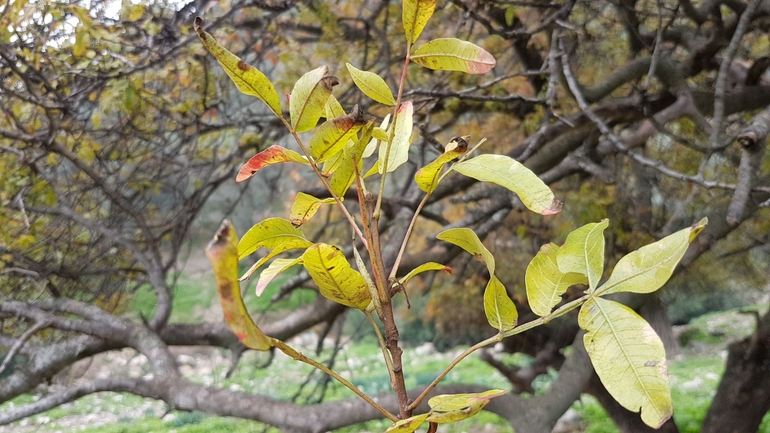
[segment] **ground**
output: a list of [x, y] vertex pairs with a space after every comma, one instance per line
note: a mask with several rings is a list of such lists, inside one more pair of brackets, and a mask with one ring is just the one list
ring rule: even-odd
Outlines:
[[[218, 432], [237, 433], [277, 431], [255, 422], [208, 416], [204, 414], [167, 411], [164, 403], [116, 393], [104, 393], [87, 397], [78, 401], [0, 429], [0, 433], [72, 433], [76, 432], [97, 433], [214, 433]], [[753, 331], [753, 316], [732, 310], [703, 316], [676, 330], [687, 343], [681, 354], [670, 363], [670, 371], [676, 421], [682, 433], [697, 433], [722, 373], [727, 344]], [[229, 352], [221, 349], [184, 347], [174, 349], [183, 374], [197, 382], [270, 395], [279, 398], [291, 398], [311, 373], [311, 368], [294, 362], [279, 353], [267, 368], [261, 368], [267, 359], [264, 353], [246, 352], [232, 378], [226, 379], [225, 374], [231, 363]], [[192, 260], [178, 280], [173, 320], [194, 317], [220, 321], [221, 315], [207, 270], [204, 261]], [[368, 393], [387, 391], [389, 384], [378, 349], [372, 338], [347, 342], [337, 359], [336, 370]], [[49, 392], [78, 380], [123, 374], [130, 377], [140, 377], [147, 374], [146, 358], [130, 349], [104, 354], [76, 365], [46, 388], [38, 389], [39, 393]], [[612, 433], [617, 431], [600, 406], [589, 397], [583, 397], [566, 416], [556, 430], [560, 433], [575, 432]], [[405, 350], [410, 387], [429, 383], [458, 352], [438, 353], [428, 344]], [[448, 376], [446, 381], [478, 383], [496, 387], [506, 387], [505, 379], [483, 362], [471, 356]], [[476, 417], [447, 427], [447, 432], [513, 432], [501, 418], [487, 412]], [[289, 342], [309, 354], [314, 352], [317, 341], [314, 333], [308, 332]], [[253, 312], [267, 309], [273, 287], [259, 300], [248, 289], [245, 300]], [[287, 308], [312, 300], [314, 294], [306, 292], [296, 294], [290, 299], [272, 307]], [[134, 300], [133, 309], [147, 313], [153, 303], [150, 293], [139, 293]], [[350, 427], [345, 432], [384, 431], [389, 424], [379, 421]], [[332, 398], [347, 398], [350, 394], [347, 389], [332, 385], [328, 394]], [[9, 407], [38, 399], [39, 395], [24, 395], [0, 407]], [[529, 361], [526, 357], [513, 355], [505, 361], [520, 364]], [[766, 417], [760, 432], [770, 433], [770, 417]], [[538, 388], [548, 387], [549, 377], [538, 378]], [[305, 390], [312, 388], [320, 376], [316, 374]]]

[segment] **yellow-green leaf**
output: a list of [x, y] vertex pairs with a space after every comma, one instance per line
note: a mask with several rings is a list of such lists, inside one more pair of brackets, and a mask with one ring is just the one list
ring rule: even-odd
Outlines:
[[354, 143], [350, 143], [345, 147], [340, 155], [338, 164], [335, 168], [330, 181], [330, 187], [333, 193], [340, 197], [343, 197], [355, 180], [356, 173], [361, 173], [363, 169], [363, 158], [362, 153], [372, 137], [371, 132], [373, 128], [373, 121], [370, 121], [362, 130], [361, 138]]
[[240, 281], [248, 280], [256, 271], [260, 267], [279, 254], [290, 250], [299, 249], [304, 249], [312, 245], [313, 243], [304, 239], [294, 238], [283, 242], [271, 250], [268, 254], [261, 258], [255, 263], [241, 276]]
[[339, 83], [336, 77], [328, 75], [328, 66], [321, 66], [303, 75], [295, 84], [290, 97], [290, 109], [291, 127], [296, 133], [307, 131], [315, 127], [319, 119], [325, 112], [325, 107], [333, 87]]
[[657, 290], [668, 281], [677, 265], [687, 250], [689, 245], [709, 222], [705, 217], [695, 225], [679, 231], [651, 244], [645, 246], [621, 258], [615, 267], [609, 279], [597, 290], [597, 294], [607, 294], [619, 292], [650, 293]]
[[494, 276], [495, 270], [495, 262], [494, 258], [475, 233], [470, 228], [452, 228], [439, 233], [436, 238], [451, 243], [461, 248], [472, 255], [477, 259], [486, 264], [490, 274]]
[[290, 162], [294, 162], [304, 164], [309, 164], [305, 157], [296, 152], [277, 145], [273, 145], [268, 148], [258, 153], [249, 159], [240, 169], [236, 177], [236, 182], [240, 182], [248, 179], [254, 175], [260, 170], [265, 167], [272, 165]]
[[433, 262], [427, 262], [413, 269], [406, 275], [399, 279], [399, 284], [405, 285], [409, 280], [423, 272], [430, 271], [443, 271], [451, 274], [452, 270], [451, 268], [439, 263]]
[[466, 394], [440, 395], [431, 398], [428, 403], [431, 408], [427, 421], [437, 423], [449, 423], [472, 417], [481, 411], [489, 402], [493, 398], [501, 396], [509, 392], [505, 390], [491, 390], [482, 393]]
[[[457, 158], [467, 150], [467, 143], [463, 137], [454, 137], [445, 148], [445, 152], [429, 164], [417, 171], [415, 175], [415, 181], [421, 190], [427, 193], [431, 193], [437, 188], [444, 164]], [[464, 144], [463, 146], [456, 145], [460, 139]]]
[[322, 243], [310, 246], [302, 256], [304, 265], [312, 279], [319, 288], [320, 293], [325, 297], [346, 306], [363, 310], [369, 305], [370, 299], [369, 289], [362, 275], [351, 267], [343, 253], [338, 247]]
[[516, 193], [524, 205], [529, 209], [539, 214], [550, 215], [560, 212], [563, 204], [554, 198], [554, 194], [547, 185], [530, 170], [512, 158], [502, 155], [483, 154], [468, 160], [463, 161], [454, 165], [453, 170], [477, 180], [496, 184]]
[[547, 316], [560, 301], [562, 296], [570, 286], [578, 284], [587, 284], [588, 280], [584, 275], [577, 273], [564, 273], [559, 270], [557, 259], [557, 252], [559, 248], [556, 244], [552, 243], [543, 246], [527, 267], [525, 278], [527, 296], [530, 308], [536, 314], [540, 316]]
[[269, 218], [257, 224], [247, 231], [238, 244], [238, 258], [239, 260], [251, 254], [260, 248], [274, 249], [285, 242], [294, 240], [301, 241], [307, 241], [307, 239], [301, 231], [292, 225], [290, 221], [282, 218]]
[[274, 114], [280, 118], [283, 117], [280, 105], [280, 100], [276, 89], [266, 76], [260, 71], [252, 66], [245, 63], [238, 57], [226, 49], [217, 42], [214, 37], [202, 29], [203, 21], [201, 17], [196, 17], [194, 23], [194, 28], [198, 36], [207, 50], [216, 57], [220, 64], [239, 90], [245, 94], [254, 96], [265, 102]]
[[207, 256], [213, 266], [217, 289], [227, 324], [240, 341], [248, 347], [257, 350], [269, 350], [272, 345], [271, 341], [254, 323], [244, 305], [238, 280], [238, 250], [237, 246], [238, 240], [235, 230], [230, 222], [225, 220], [216, 234], [205, 250]]
[[387, 159], [387, 164], [385, 161], [387, 144], [379, 147], [378, 169], [379, 173], [392, 172], [408, 161], [409, 148], [411, 143], [411, 138], [413, 126], [413, 105], [411, 101], [407, 101], [401, 105], [398, 111], [394, 127], [394, 133]]
[[345, 64], [356, 86], [367, 96], [377, 102], [387, 105], [393, 106], [396, 102], [391, 90], [383, 79], [378, 75], [374, 73], [360, 70], [348, 63]]
[[653, 428], [659, 428], [673, 413], [669, 384], [665, 351], [662, 341], [649, 324], [631, 309], [616, 302], [599, 298], [591, 298], [581, 308], [578, 318], [580, 327], [588, 331], [584, 336], [585, 346], [597, 374], [608, 391], [622, 406], [633, 412], [641, 412], [642, 422]]
[[256, 290], [256, 295], [261, 297], [261, 295], [272, 280], [287, 269], [298, 264], [302, 263], [302, 257], [294, 259], [283, 259], [279, 258], [274, 260], [266, 269], [262, 271], [258, 279]]
[[436, 5], [436, 0], [404, 0], [402, 12], [402, 20], [405, 32], [406, 39], [408, 44], [412, 44], [418, 39], [426, 24], [434, 12]]
[[341, 105], [335, 96], [332, 93], [327, 100], [324, 109], [324, 117], [327, 119], [333, 119], [345, 115], [346, 113]]
[[484, 306], [485, 314], [490, 325], [501, 332], [504, 332], [512, 329], [517, 325], [518, 313], [515, 305], [508, 295], [504, 286], [495, 275], [492, 275], [486, 287], [484, 294]]
[[357, 132], [365, 123], [363, 113], [356, 105], [350, 114], [326, 121], [315, 133], [311, 139], [309, 145], [311, 154], [316, 163], [320, 163], [337, 155], [345, 146], [349, 139], [354, 139]]
[[564, 273], [578, 273], [587, 276], [590, 290], [596, 288], [603, 274], [605, 241], [603, 231], [608, 227], [609, 221], [605, 219], [598, 223], [589, 223], [580, 228], [575, 230], [568, 235], [565, 243], [557, 252], [557, 261], [559, 270]]
[[295, 227], [299, 227], [313, 217], [323, 204], [328, 204], [336, 202], [331, 198], [319, 199], [311, 195], [299, 191], [296, 196], [290, 210], [290, 221]]
[[496, 64], [495, 58], [487, 51], [472, 43], [453, 38], [440, 38], [431, 41], [421, 46], [411, 54], [410, 59], [424, 67], [435, 70], [445, 70], [458, 71], [473, 74], [482, 74], [491, 70]]
[[412, 433], [429, 417], [429, 413], [413, 416], [409, 418], [398, 421], [387, 429], [385, 433]]

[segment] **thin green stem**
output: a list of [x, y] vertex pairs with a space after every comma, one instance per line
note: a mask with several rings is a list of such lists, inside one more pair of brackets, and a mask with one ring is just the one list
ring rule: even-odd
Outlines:
[[501, 341], [503, 336], [499, 333], [494, 336], [480, 342], [468, 348], [459, 355], [440, 373], [434, 381], [430, 383], [414, 401], [409, 405], [408, 410], [413, 411], [453, 368], [469, 355], [482, 348]]
[[[426, 193], [422, 200], [416, 209], [411, 220], [397, 256], [389, 276], [389, 280], [393, 280], [396, 276], [407, 245], [412, 233], [418, 217], [425, 205], [426, 205], [432, 191]], [[486, 142], [486, 138], [482, 138], [474, 147], [460, 157], [455, 164], [462, 162], [473, 152]], [[436, 185], [439, 185], [443, 180], [452, 170], [453, 165], [440, 175]]]
[[378, 340], [389, 374], [392, 379], [393, 365], [392, 358], [388, 352], [384, 338], [370, 312], [364, 311], [365, 315], [370, 322], [374, 330]]
[[496, 335], [480, 342], [464, 351], [447, 366], [442, 372], [409, 406], [408, 410], [414, 410], [430, 392], [458, 363], [471, 354], [479, 349], [500, 341], [505, 338], [521, 333], [546, 323], [569, 312], [582, 305], [591, 295], [585, 295], [566, 304], [565, 304], [548, 315]]
[[394, 422], [398, 421], [398, 417], [387, 410], [378, 404], [349, 381], [345, 379], [335, 372], [324, 365], [312, 359], [307, 357], [280, 340], [275, 339], [271, 339], [273, 346], [279, 349], [285, 354], [295, 360], [303, 362], [316, 368], [322, 371], [336, 380], [359, 396], [389, 419]]
[[418, 217], [423, 207], [425, 206], [430, 195], [430, 193], [426, 193], [424, 197], [416, 209], [411, 220], [392, 268], [389, 277], [389, 281], [395, 279], [397, 275], [398, 270], [407, 245], [410, 238]]
[[405, 85], [408, 66], [410, 59], [412, 44], [407, 44], [407, 49], [406, 56], [399, 84], [396, 101], [389, 129], [392, 130], [386, 145], [385, 157], [383, 163], [383, 172], [381, 176], [379, 192], [376, 205], [373, 214], [375, 219], [379, 219], [383, 194], [384, 194], [385, 182], [389, 166], [389, 159], [392, 143], [395, 133], [395, 127]]

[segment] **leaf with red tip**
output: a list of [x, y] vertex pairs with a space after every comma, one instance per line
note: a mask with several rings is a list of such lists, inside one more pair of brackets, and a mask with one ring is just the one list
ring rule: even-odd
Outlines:
[[205, 252], [213, 267], [218, 291], [226, 322], [230, 328], [244, 345], [252, 349], [266, 351], [272, 346], [271, 339], [264, 334], [254, 323], [244, 305], [238, 280], [238, 238], [232, 225], [229, 221], [225, 220], [212, 241], [208, 245]]
[[540, 214], [549, 215], [561, 212], [562, 205], [560, 201], [556, 200], [551, 189], [530, 170], [512, 158], [502, 155], [483, 154], [474, 158], [455, 164], [453, 170], [477, 180], [497, 184], [517, 194], [524, 205], [529, 209]]
[[428, 69], [458, 71], [470, 74], [482, 74], [490, 71], [496, 64], [495, 58], [487, 51], [472, 43], [453, 38], [439, 38], [426, 43], [413, 52], [409, 59]]
[[250, 178], [263, 168], [267, 166], [290, 162], [300, 163], [305, 165], [309, 164], [305, 157], [296, 152], [277, 145], [274, 145], [258, 153], [251, 158], [242, 166], [237, 175], [236, 182], [241, 182]]

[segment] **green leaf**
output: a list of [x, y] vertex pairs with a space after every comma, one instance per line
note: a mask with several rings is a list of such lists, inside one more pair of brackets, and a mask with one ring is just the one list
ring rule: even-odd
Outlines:
[[328, 99], [324, 107], [324, 117], [327, 119], [333, 119], [345, 115], [346, 113], [341, 105], [335, 96], [331, 94]]
[[393, 139], [390, 146], [390, 150], [387, 163], [385, 163], [386, 146], [379, 146], [378, 172], [381, 174], [385, 172], [384, 168], [387, 167], [387, 172], [392, 172], [408, 161], [409, 148], [411, 144], [411, 137], [413, 126], [413, 105], [411, 101], [407, 101], [402, 104], [397, 113], [397, 117], [395, 122]]
[[265, 270], [263, 270], [259, 277], [256, 288], [256, 295], [261, 297], [261, 295], [272, 280], [287, 269], [298, 264], [302, 263], [302, 257], [294, 259], [283, 259], [279, 258], [274, 260]]
[[407, 42], [411, 45], [418, 39], [428, 21], [434, 12], [436, 5], [436, 0], [405, 0], [403, 3], [402, 16], [402, 20], [405, 32]]
[[203, 23], [203, 18], [196, 17], [194, 23], [194, 28], [198, 36], [207, 50], [216, 57], [221, 66], [242, 93], [256, 97], [265, 102], [274, 114], [280, 118], [283, 118], [278, 94], [274, 86], [262, 72], [252, 66], [245, 63], [238, 57], [226, 49], [217, 42], [214, 37], [202, 29]]
[[355, 180], [356, 172], [361, 173], [363, 169], [363, 159], [362, 155], [364, 150], [371, 138], [371, 132], [373, 128], [373, 121], [371, 121], [364, 127], [360, 140], [345, 147], [340, 155], [340, 161], [334, 172], [330, 181], [330, 187], [333, 193], [340, 197], [343, 197]]
[[439, 263], [433, 262], [427, 262], [413, 269], [406, 275], [399, 279], [399, 283], [403, 285], [407, 284], [408, 281], [421, 273], [428, 271], [444, 271], [451, 274], [452, 270], [451, 268]]
[[338, 154], [345, 146], [349, 139], [355, 138], [355, 135], [365, 124], [363, 113], [356, 105], [350, 114], [326, 121], [315, 133], [311, 139], [309, 145], [311, 154], [316, 163], [319, 163], [327, 160]]
[[290, 162], [294, 162], [308, 165], [309, 163], [305, 157], [296, 152], [277, 145], [273, 145], [268, 148], [258, 153], [252, 157], [242, 166], [237, 175], [236, 182], [241, 182], [250, 178], [263, 168], [272, 165]]
[[307, 131], [315, 127], [320, 117], [324, 114], [326, 103], [331, 93], [333, 87], [339, 83], [336, 77], [328, 75], [328, 66], [321, 66], [303, 75], [295, 84], [290, 97], [290, 107], [291, 127], [296, 133]]
[[[467, 151], [467, 143], [463, 137], [454, 137], [445, 148], [445, 152], [429, 164], [417, 171], [415, 175], [415, 181], [420, 189], [427, 193], [431, 193], [437, 188], [444, 164], [457, 158]], [[456, 143], [461, 140], [466, 144], [463, 146], [458, 146]]]
[[299, 227], [310, 219], [320, 208], [324, 204], [334, 203], [336, 201], [332, 198], [319, 199], [311, 195], [299, 191], [296, 196], [290, 210], [290, 223], [296, 227]]
[[377, 102], [387, 105], [393, 106], [396, 102], [391, 90], [383, 79], [378, 75], [374, 73], [360, 70], [348, 63], [345, 64], [356, 86], [367, 96]]
[[518, 313], [515, 305], [508, 295], [504, 286], [496, 276], [492, 275], [486, 287], [484, 294], [484, 306], [485, 314], [490, 325], [501, 332], [504, 332], [512, 329], [517, 325]]
[[648, 293], [656, 291], [666, 283], [673, 273], [677, 265], [688, 249], [689, 245], [706, 226], [709, 221], [705, 218], [690, 227], [679, 231], [651, 244], [645, 246], [621, 258], [615, 267], [609, 279], [597, 290], [597, 294], [607, 294], [619, 292]]
[[559, 248], [556, 244], [552, 243], [543, 246], [527, 267], [525, 278], [527, 296], [530, 308], [536, 314], [540, 316], [546, 316], [551, 313], [552, 309], [561, 302], [561, 297], [570, 286], [578, 284], [588, 284], [587, 278], [579, 273], [564, 273], [559, 270], [557, 259], [557, 252]]
[[631, 309], [616, 302], [599, 298], [591, 298], [581, 308], [578, 318], [579, 326], [587, 331], [584, 337], [585, 346], [597, 374], [608, 391], [623, 407], [633, 412], [641, 412], [642, 422], [653, 428], [658, 428], [673, 414], [664, 346], [661, 340], [649, 324]]
[[238, 244], [238, 258], [239, 260], [251, 254], [260, 248], [264, 248], [273, 249], [285, 242], [293, 240], [308, 241], [302, 232], [293, 226], [290, 221], [282, 218], [269, 218], [257, 224], [247, 231]]
[[512, 158], [502, 155], [484, 154], [454, 165], [453, 170], [474, 179], [499, 185], [517, 194], [524, 205], [529, 209], [537, 213], [545, 215], [551, 215], [561, 211], [562, 203], [554, 198], [554, 194], [547, 185], [530, 170]]
[[235, 230], [230, 222], [225, 220], [211, 242], [207, 246], [205, 252], [213, 267], [220, 300], [227, 324], [240, 341], [246, 346], [252, 349], [266, 351], [272, 346], [271, 340], [255, 325], [244, 305], [238, 280], [238, 240]]
[[557, 261], [559, 270], [563, 273], [578, 273], [588, 277], [589, 289], [595, 289], [603, 274], [605, 242], [603, 231], [608, 227], [609, 221], [605, 219], [598, 223], [589, 223], [580, 228], [575, 230], [568, 235], [565, 244], [557, 251]]
[[343, 253], [338, 247], [321, 243], [309, 247], [303, 255], [304, 266], [324, 297], [341, 304], [350, 307], [365, 310], [371, 300], [368, 287], [362, 275], [351, 267]]
[[[388, 141], [388, 133], [381, 127], [376, 127], [373, 131], [373, 137], [378, 140], [383, 141]], [[386, 128], [387, 124], [387, 121], [383, 122]], [[385, 119], [389, 119], [389, 115], [385, 117], [387, 118]]]
[[240, 277], [239, 281], [243, 281], [249, 279], [256, 271], [260, 267], [279, 254], [290, 250], [299, 249], [304, 249], [312, 245], [313, 243], [304, 239], [294, 238], [281, 243], [270, 251], [268, 254], [261, 258], [255, 263]]
[[429, 417], [429, 413], [413, 416], [409, 418], [398, 421], [387, 429], [385, 433], [412, 433]]
[[505, 390], [491, 390], [482, 393], [466, 394], [440, 395], [431, 398], [428, 403], [431, 408], [430, 414], [426, 421], [437, 423], [449, 423], [472, 417], [481, 411], [489, 402], [493, 398], [501, 396], [509, 392]]
[[486, 264], [490, 274], [494, 276], [495, 270], [495, 261], [493, 256], [486, 248], [476, 234], [470, 228], [452, 228], [439, 233], [436, 238], [451, 243], [461, 248], [472, 255], [477, 259]]
[[491, 70], [496, 64], [495, 58], [487, 51], [472, 43], [453, 38], [440, 38], [431, 41], [421, 46], [411, 54], [410, 59], [416, 63], [429, 69], [457, 71], [473, 74], [483, 74]]

